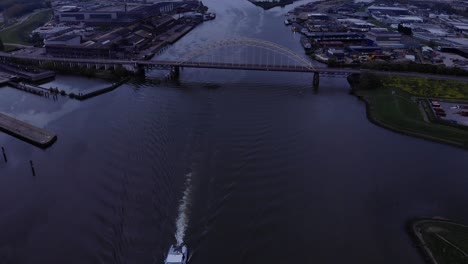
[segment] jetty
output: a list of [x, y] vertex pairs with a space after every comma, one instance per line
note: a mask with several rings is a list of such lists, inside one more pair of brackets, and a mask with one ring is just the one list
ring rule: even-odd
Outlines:
[[28, 66], [19, 65], [11, 63], [0, 63], [0, 70], [6, 73], [12, 74], [15, 75], [20, 78], [29, 82], [42, 82], [46, 80], [55, 78], [55, 72], [47, 70], [44, 70]]
[[3, 72], [0, 71], [0, 86], [1, 86], [9, 84], [7, 83], [13, 80], [16, 80], [17, 77], [14, 75], [13, 75]]
[[46, 148], [50, 146], [55, 142], [57, 138], [56, 134], [53, 133], [41, 128], [39, 128], [27, 123], [16, 119], [4, 114], [0, 113], [0, 130], [6, 133], [37, 146], [42, 148]]

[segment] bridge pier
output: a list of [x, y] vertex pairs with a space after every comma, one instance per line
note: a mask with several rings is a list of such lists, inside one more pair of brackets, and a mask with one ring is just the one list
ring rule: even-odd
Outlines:
[[180, 67], [178, 66], [175, 66], [171, 67], [170, 73], [170, 77], [172, 80], [176, 80], [179, 79], [180, 73]]
[[314, 72], [313, 81], [313, 86], [314, 90], [318, 90], [319, 86], [319, 78], [320, 76], [318, 72]]

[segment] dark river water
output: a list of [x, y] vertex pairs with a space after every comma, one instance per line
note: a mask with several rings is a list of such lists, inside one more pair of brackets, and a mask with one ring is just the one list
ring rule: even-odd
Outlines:
[[[405, 224], [410, 218], [440, 216], [468, 224], [468, 151], [398, 134], [373, 125], [366, 119], [364, 103], [349, 94], [349, 85], [344, 78], [321, 78], [320, 91], [315, 93], [311, 90], [312, 77], [307, 74], [185, 69], [178, 84], [158, 81], [166, 72], [150, 71], [144, 81], [132, 81], [110, 93], [82, 102], [60, 98], [57, 102], [8, 88], [0, 88], [0, 111], [58, 133], [58, 140], [50, 149], [42, 150], [0, 132], [0, 145], [5, 147], [9, 163], [0, 160], [0, 263], [162, 263], [169, 246], [177, 242], [186, 243], [191, 253], [190, 264], [228, 263], [424, 263], [405, 230]], [[217, 19], [199, 26], [160, 56], [165, 59], [177, 59], [191, 49], [230, 37], [251, 37], [273, 41], [302, 54], [298, 36], [283, 25], [283, 16], [291, 7], [264, 11], [243, 0], [204, 0], [205, 4], [217, 13]], [[105, 86], [109, 82], [79, 77], [59, 76], [49, 86], [58, 86], [70, 91], [83, 91]], [[33, 178], [28, 161], [34, 160], [37, 175]]]

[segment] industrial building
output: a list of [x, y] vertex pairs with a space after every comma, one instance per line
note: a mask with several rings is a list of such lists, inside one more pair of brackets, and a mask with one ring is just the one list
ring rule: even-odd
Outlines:
[[55, 15], [60, 23], [79, 23], [83, 22], [89, 25], [116, 24], [127, 24], [153, 16], [157, 16], [175, 12], [180, 12], [186, 10], [190, 10], [196, 6], [198, 2], [159, 2], [161, 3], [149, 4], [142, 4], [135, 6], [123, 5], [110, 8], [103, 8], [96, 10], [82, 10], [76, 11], [76, 9], [68, 10], [70, 9], [64, 9], [67, 11], [58, 11]]

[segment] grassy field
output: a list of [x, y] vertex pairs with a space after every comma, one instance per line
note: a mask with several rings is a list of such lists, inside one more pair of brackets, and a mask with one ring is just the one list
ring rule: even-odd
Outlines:
[[8, 45], [5, 45], [4, 48], [5, 48], [4, 51], [8, 52], [13, 51], [18, 49], [17, 47]]
[[384, 127], [406, 134], [428, 139], [442, 142], [462, 147], [468, 148], [468, 130], [459, 129], [454, 127], [426, 122], [423, 117], [423, 110], [419, 105], [419, 101], [413, 96], [407, 92], [398, 88], [390, 88], [391, 86], [386, 83], [385, 87], [371, 90], [359, 90], [354, 92], [368, 103], [368, 115], [371, 120]]
[[31, 31], [42, 25], [46, 22], [49, 21], [52, 15], [52, 10], [45, 10], [37, 13], [28, 18], [27, 20], [20, 24], [11, 28], [1, 31], [0, 32], [0, 37], [4, 43], [13, 43], [25, 45], [32, 45], [29, 41], [29, 36], [31, 33]]
[[438, 264], [453, 264], [460, 263], [458, 264], [468, 263], [468, 226], [458, 225], [453, 223], [440, 221], [429, 221], [421, 221], [415, 224], [415, 228], [422, 238], [423, 242], [434, 257]]

